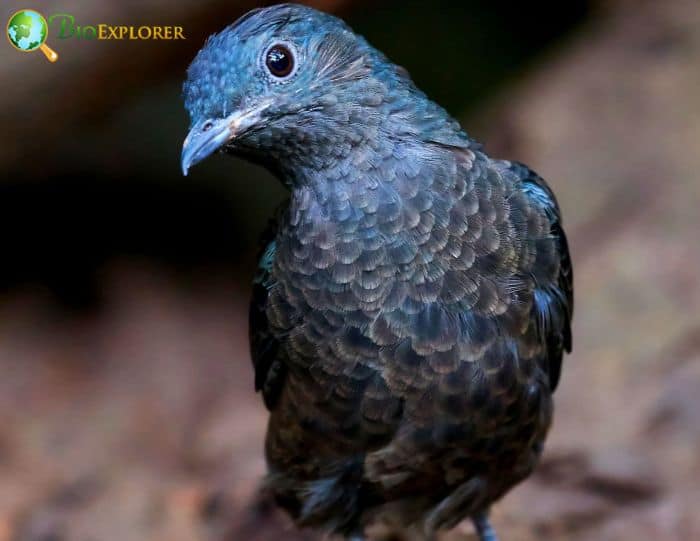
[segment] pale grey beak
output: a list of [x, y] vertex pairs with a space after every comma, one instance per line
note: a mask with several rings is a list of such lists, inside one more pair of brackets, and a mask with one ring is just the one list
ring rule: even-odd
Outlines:
[[261, 121], [263, 111], [269, 107], [270, 102], [265, 102], [250, 110], [238, 111], [222, 119], [210, 119], [197, 123], [189, 132], [184, 142], [181, 157], [181, 164], [183, 175], [187, 175], [190, 167], [203, 160]]
[[232, 135], [228, 121], [228, 118], [217, 120], [208, 120], [193, 127], [188, 134], [184, 142], [181, 157], [181, 163], [183, 175], [187, 176], [189, 168], [212, 154], [228, 142]]

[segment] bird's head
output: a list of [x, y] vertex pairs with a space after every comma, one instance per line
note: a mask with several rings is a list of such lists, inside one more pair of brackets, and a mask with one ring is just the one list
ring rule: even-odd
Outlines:
[[400, 84], [412, 86], [407, 76], [339, 19], [304, 6], [285, 4], [251, 11], [221, 32], [209, 38], [190, 66], [184, 89], [185, 104], [191, 119], [191, 126], [182, 151], [182, 168], [185, 175], [191, 166], [219, 149], [271, 164], [288, 161], [322, 167], [330, 152], [337, 156], [378, 130], [389, 111], [378, 106], [386, 102], [390, 87]]

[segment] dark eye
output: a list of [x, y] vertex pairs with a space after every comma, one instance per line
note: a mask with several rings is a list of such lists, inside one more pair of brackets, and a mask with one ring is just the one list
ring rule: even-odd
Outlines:
[[270, 72], [276, 77], [281, 78], [288, 76], [292, 71], [294, 67], [294, 58], [292, 53], [285, 45], [278, 44], [271, 47], [266, 54], [266, 65]]

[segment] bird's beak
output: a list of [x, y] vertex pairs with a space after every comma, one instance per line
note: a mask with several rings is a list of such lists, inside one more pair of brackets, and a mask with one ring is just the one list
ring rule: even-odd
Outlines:
[[243, 133], [259, 123], [262, 119], [262, 113], [270, 104], [265, 103], [253, 108], [235, 112], [222, 119], [208, 119], [193, 126], [184, 141], [181, 157], [182, 172], [186, 176], [190, 167], [203, 160]]

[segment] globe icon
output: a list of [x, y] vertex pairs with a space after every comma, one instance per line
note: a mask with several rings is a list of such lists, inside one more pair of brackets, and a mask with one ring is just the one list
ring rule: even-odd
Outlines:
[[48, 25], [45, 19], [39, 12], [28, 9], [15, 12], [9, 19], [7, 27], [7, 35], [10, 42], [16, 49], [25, 52], [30, 52], [40, 49], [51, 62], [55, 62], [59, 56], [45, 44], [46, 39], [48, 35]]

